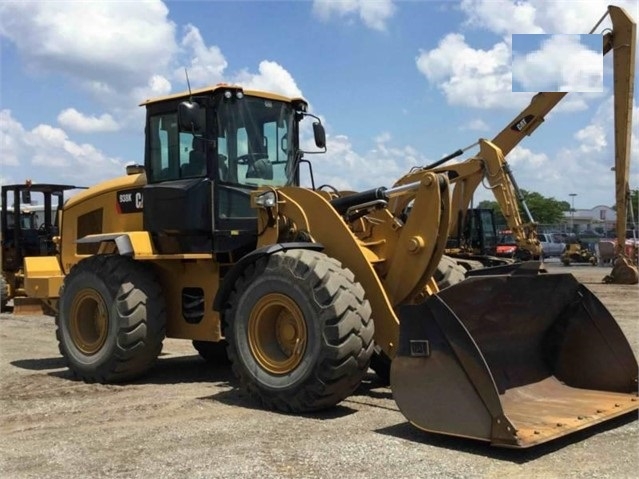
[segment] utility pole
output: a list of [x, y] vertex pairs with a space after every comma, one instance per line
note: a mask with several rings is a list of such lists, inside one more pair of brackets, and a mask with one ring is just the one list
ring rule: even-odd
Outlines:
[[576, 193], [570, 193], [569, 195], [571, 198], [571, 213], [570, 217], [571, 219], [570, 224], [570, 228], [571, 232], [574, 232], [574, 214], [575, 210], [574, 205], [574, 200], [577, 195]]

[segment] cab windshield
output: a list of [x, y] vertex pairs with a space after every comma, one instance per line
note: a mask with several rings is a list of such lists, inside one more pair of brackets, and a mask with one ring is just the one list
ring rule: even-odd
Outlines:
[[294, 137], [292, 130], [295, 112], [290, 104], [274, 100], [249, 96], [245, 96], [241, 99], [223, 100], [217, 110], [217, 146], [219, 178], [222, 183], [253, 187], [266, 185], [279, 187], [294, 183], [294, 176], [295, 145], [289, 140]]

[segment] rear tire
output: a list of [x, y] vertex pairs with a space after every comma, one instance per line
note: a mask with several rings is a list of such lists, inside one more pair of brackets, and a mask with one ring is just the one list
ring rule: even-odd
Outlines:
[[332, 407], [350, 395], [358, 387], [368, 368], [373, 349], [374, 322], [371, 318], [371, 308], [365, 297], [363, 288], [354, 279], [354, 275], [337, 261], [321, 253], [307, 250], [290, 250], [262, 258], [248, 267], [237, 281], [230, 299], [230, 308], [225, 314], [228, 354], [241, 387], [266, 408], [289, 412], [306, 412]]
[[165, 334], [166, 314], [162, 289], [148, 266], [121, 256], [103, 255], [86, 258], [79, 262], [66, 277], [60, 292], [59, 312], [56, 318], [56, 333], [60, 351], [74, 375], [87, 382], [113, 383], [127, 381], [140, 376], [152, 366], [160, 353]]

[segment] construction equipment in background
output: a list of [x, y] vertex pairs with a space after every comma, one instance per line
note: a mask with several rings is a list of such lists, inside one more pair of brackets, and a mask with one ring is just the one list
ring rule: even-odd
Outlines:
[[518, 248], [517, 242], [515, 240], [510, 230], [501, 230], [499, 233], [499, 238], [497, 244], [496, 251], [496, 255], [501, 257], [514, 258]]
[[25, 257], [52, 257], [57, 252], [53, 239], [58, 233], [56, 213], [58, 206], [63, 204], [64, 192], [78, 187], [69, 185], [49, 184], [34, 184], [28, 179], [24, 184], [2, 185], [1, 192], [0, 231], [1, 237], [0, 245], [2, 273], [2, 283], [0, 287], [2, 295], [0, 311], [6, 311], [8, 301], [13, 301], [13, 314], [42, 314], [42, 300], [37, 298], [38, 294], [32, 296], [24, 288], [24, 280], [23, 261]]
[[592, 250], [588, 247], [583, 245], [576, 239], [571, 239], [566, 242], [566, 248], [560, 257], [561, 261], [564, 266], [569, 266], [572, 264], [581, 264], [586, 263], [595, 266], [598, 264], [598, 260], [596, 252]]
[[[492, 139], [491, 143], [499, 150], [500, 154], [482, 155], [448, 167], [444, 165], [477, 145], [476, 143], [461, 149], [425, 167], [414, 168], [407, 176], [399, 180], [398, 184], [414, 181], [423, 171], [448, 172], [451, 183], [455, 185], [453, 197], [453, 218], [451, 224], [451, 247], [445, 252], [469, 270], [469, 265], [493, 266], [499, 262], [490, 250], [478, 248], [480, 242], [465, 235], [468, 230], [467, 223], [478, 215], [470, 207], [474, 193], [481, 182], [488, 179], [487, 188], [492, 190], [509, 229], [514, 237], [521, 260], [536, 259], [542, 255], [537, 230], [537, 226], [505, 158], [526, 136], [530, 136], [543, 122], [546, 115], [563, 99], [567, 92], [539, 92], [532, 98], [529, 105]], [[615, 145], [616, 199], [618, 218], [626, 212], [630, 196], [628, 186], [631, 120], [634, 81], [636, 25], [623, 9], [611, 5], [605, 14], [589, 33], [594, 32], [605, 18], [610, 14], [613, 28], [603, 35], [603, 56], [614, 50]], [[626, 256], [620, 251], [617, 269], [607, 277], [612, 283], [614, 278], [627, 280], [636, 277], [636, 268], [632, 268]], [[589, 256], [588, 252], [580, 253], [575, 245], [565, 256], [568, 260]], [[487, 243], [491, 242], [492, 227], [488, 226], [484, 229], [488, 233]], [[625, 235], [625, 224], [617, 221], [618, 235], [623, 229]], [[477, 165], [478, 161], [487, 165]], [[625, 202], [621, 208], [620, 201]]]
[[[358, 388], [376, 347], [392, 360], [390, 385], [401, 412], [417, 427], [434, 432], [475, 438], [506, 447], [529, 447], [637, 410], [637, 360], [616, 321], [596, 297], [570, 274], [540, 274], [536, 261], [510, 265], [510, 275], [488, 270], [439, 291], [434, 278], [445, 251], [451, 218], [450, 170], [421, 172], [416, 180], [347, 195], [299, 186], [300, 166], [311, 168], [299, 143], [300, 123], [310, 116], [305, 100], [223, 84], [146, 101], [145, 166], [127, 169], [128, 175], [99, 184], [70, 198], [63, 206], [56, 257], [25, 257], [25, 289], [48, 300], [56, 310], [56, 334], [62, 354], [74, 375], [88, 382], [124, 382], [141, 376], [155, 363], [165, 337], [193, 340], [199, 352], [225, 347], [241, 388], [263, 406], [286, 412], [306, 412], [332, 407]], [[470, 172], [504, 156], [497, 145], [481, 140], [479, 161], [466, 163]], [[316, 147], [325, 149], [325, 133], [318, 119], [313, 125]], [[412, 212], [404, 218], [397, 215], [412, 201]]]
[[449, 257], [453, 257], [457, 262], [468, 270], [475, 269], [474, 263], [478, 263], [481, 267], [501, 265], [507, 263], [499, 254], [499, 235], [496, 228], [493, 210], [488, 208], [469, 208], [463, 220], [463, 226], [459, 225], [456, 234], [449, 235], [445, 252]]
[[[540, 259], [542, 255], [540, 243], [537, 237], [536, 224], [533, 220], [522, 193], [500, 148], [492, 142], [480, 139], [477, 143], [461, 149], [425, 167], [413, 168], [410, 172], [395, 183], [395, 187], [419, 181], [424, 175], [432, 173], [447, 175], [452, 187], [452, 215], [449, 234], [452, 239], [458, 238], [456, 248], [447, 248], [446, 254], [465, 266], [470, 259], [484, 267], [508, 264], [510, 260], [497, 257], [492, 251], [479, 248], [480, 242], [474, 242], [465, 236], [469, 219], [476, 219], [484, 223], [481, 227], [481, 233], [488, 237], [484, 243], [493, 243], [496, 247], [496, 236], [493, 215], [477, 213], [470, 207], [476, 189], [485, 181], [498, 203], [501, 211], [517, 244], [518, 260]], [[404, 210], [413, 199], [409, 194], [391, 203], [390, 207], [395, 215]], [[447, 162], [477, 145], [481, 146], [479, 154], [461, 162], [452, 164]], [[521, 205], [530, 221], [524, 222], [521, 217], [519, 205]]]

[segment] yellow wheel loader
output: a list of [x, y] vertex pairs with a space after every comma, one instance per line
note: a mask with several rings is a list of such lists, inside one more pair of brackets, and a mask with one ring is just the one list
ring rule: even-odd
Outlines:
[[[165, 337], [189, 339], [209, 353], [223, 343], [242, 388], [263, 406], [295, 413], [332, 407], [357, 389], [376, 347], [392, 359], [391, 384], [396, 402], [409, 421], [425, 430], [480, 439], [499, 446], [528, 447], [637, 409], [637, 363], [625, 337], [607, 309], [571, 275], [540, 274], [533, 261], [507, 273], [472, 277], [438, 292], [434, 278], [445, 248], [451, 213], [448, 174], [425, 172], [418, 181], [341, 196], [325, 190], [299, 187], [300, 168], [308, 167], [297, 139], [301, 121], [308, 117], [305, 101], [226, 84], [144, 102], [147, 111], [145, 165], [128, 167], [128, 175], [96, 185], [68, 199], [61, 210], [57, 257], [25, 257], [26, 288], [51, 293], [61, 280], [59, 298], [47, 296], [56, 309], [56, 333], [61, 352], [74, 375], [88, 382], [123, 382], [138, 377], [154, 364]], [[414, 203], [410, 215], [402, 221], [390, 206], [410, 197]], [[315, 121], [316, 144], [323, 149], [325, 141], [322, 125]], [[486, 154], [498, 149], [485, 141]]]
[[42, 314], [43, 302], [39, 299], [30, 297], [32, 292], [25, 291], [24, 281], [23, 258], [28, 257], [39, 256], [51, 258], [57, 250], [52, 239], [57, 235], [56, 212], [58, 205], [62, 205], [65, 192], [79, 187], [70, 185], [48, 184], [34, 184], [29, 179], [22, 184], [3, 185], [0, 190], [0, 256], [1, 260], [0, 311], [5, 311], [9, 302], [13, 302], [13, 314]]
[[[439, 291], [436, 280], [451, 223], [451, 181], [447, 172], [422, 172], [416, 180], [347, 195], [300, 185], [300, 168], [312, 170], [299, 141], [300, 123], [311, 116], [304, 100], [223, 84], [146, 101], [145, 165], [127, 167], [128, 175], [98, 184], [67, 200], [59, 215], [58, 254], [52, 258], [25, 257], [26, 287], [56, 307], [56, 333], [61, 353], [74, 375], [88, 382], [124, 382], [143, 375], [155, 362], [165, 337], [191, 340], [199, 351], [212, 356], [222, 343], [242, 388], [262, 406], [288, 412], [306, 412], [332, 407], [349, 396], [359, 385], [376, 350], [391, 360], [391, 387], [400, 410], [414, 426], [433, 432], [475, 438], [499, 446], [519, 448], [532, 446], [637, 410], [637, 360], [616, 321], [592, 293], [569, 274], [540, 274], [536, 261], [512, 266], [507, 273], [482, 272]], [[317, 118], [313, 125], [316, 147], [325, 149], [325, 131]], [[502, 154], [494, 144], [483, 141], [481, 155]], [[413, 201], [410, 216], [397, 215], [398, 205]]]

